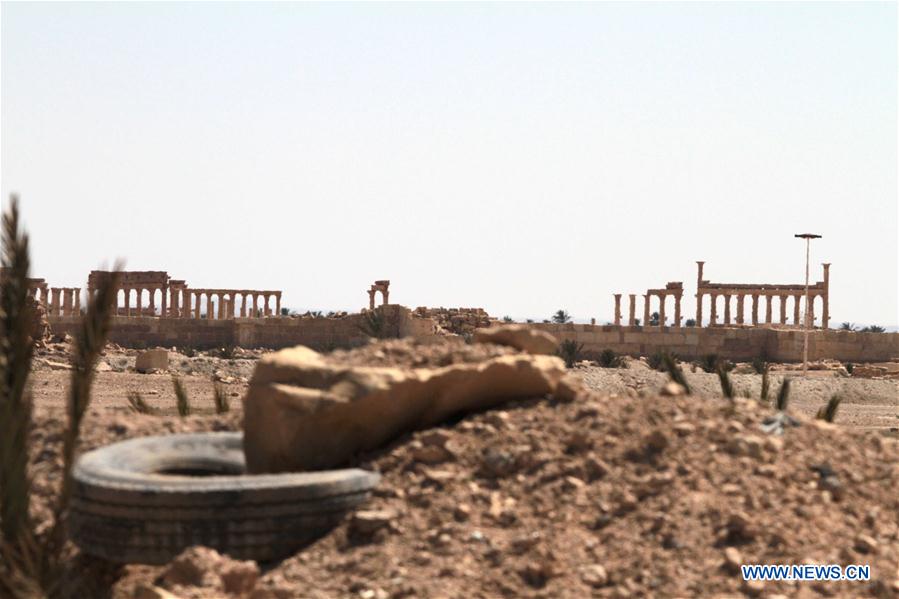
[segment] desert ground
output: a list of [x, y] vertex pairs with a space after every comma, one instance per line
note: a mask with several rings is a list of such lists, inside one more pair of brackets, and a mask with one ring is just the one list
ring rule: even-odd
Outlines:
[[[533, 397], [405, 436], [386, 447], [357, 457], [356, 465], [380, 472], [383, 479], [363, 512], [348, 515], [343, 524], [292, 557], [276, 563], [240, 562], [204, 548], [192, 548], [165, 566], [113, 566], [71, 550], [72, 584], [84, 596], [123, 598], [230, 597], [265, 599], [350, 597], [371, 598], [415, 597], [846, 596], [899, 597], [899, 442], [895, 441], [899, 395], [896, 379], [870, 380], [817, 371], [793, 384], [789, 410], [801, 423], [778, 437], [761, 433], [760, 422], [774, 410], [758, 401], [760, 374], [732, 374], [737, 400], [723, 399], [716, 375], [684, 368], [694, 396], [660, 396], [668, 375], [648, 368], [645, 359], [628, 359], [626, 368], [603, 368], [583, 361], [569, 371], [584, 385], [575, 398]], [[242, 429], [241, 401], [261, 350], [170, 353], [170, 371], [141, 374], [134, 370], [135, 351], [109, 345], [97, 370], [91, 407], [82, 428], [81, 451], [140, 435]], [[32, 380], [36, 414], [31, 465], [38, 497], [35, 514], [43, 514], [60, 478], [59, 448], [69, 376], [67, 343], [55, 343], [37, 352]], [[497, 354], [497, 349], [456, 339], [424, 347], [409, 339], [378, 342], [356, 350], [334, 352], [332, 359], [351, 365], [431, 366], [474, 361]], [[867, 582], [764, 583], [742, 581], [739, 563], [868, 563], [873, 577]], [[814, 419], [814, 413], [836, 392], [844, 398], [834, 425]], [[177, 374], [191, 399], [192, 415], [178, 417], [171, 375]], [[214, 413], [213, 385], [220, 384], [231, 401], [228, 413]], [[139, 393], [154, 413], [135, 414], [126, 399], [130, 391]], [[772, 397], [787, 371], [774, 364], [771, 376]], [[436, 441], [445, 451], [437, 458], [423, 449]]]

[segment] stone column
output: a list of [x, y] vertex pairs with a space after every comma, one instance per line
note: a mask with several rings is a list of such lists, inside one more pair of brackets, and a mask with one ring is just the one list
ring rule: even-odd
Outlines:
[[816, 296], [813, 294], [809, 294], [809, 304], [807, 308], [809, 316], [809, 328], [814, 330], [815, 326], [815, 316], [814, 305]]
[[717, 324], [717, 295], [713, 293], [709, 294], [711, 300], [710, 317], [710, 326]]
[[[203, 292], [197, 292], [193, 294], [194, 298], [195, 308], [195, 315], [196, 319], [201, 319], [201, 312], [202, 300]], [[208, 301], [208, 295], [207, 298]]]
[[767, 324], [772, 323], [772, 296], [767, 294], [765, 296], [766, 301], [765, 322]]
[[215, 318], [213, 303], [213, 294], [208, 292], [207, 291], [206, 297], [207, 295], [207, 308], [206, 312], [207, 316], [207, 320], [211, 320]]
[[161, 299], [160, 313], [160, 317], [167, 317], [167, 289], [163, 287], [160, 287]]
[[800, 310], [802, 295], [793, 295], [794, 301], [794, 307], [793, 324], [796, 326], [800, 326]]
[[147, 289], [149, 296], [149, 312], [150, 316], [155, 316], [156, 312], [155, 299], [155, 293], [156, 289], [151, 287]]
[[257, 317], [258, 313], [258, 294], [254, 293], [252, 295], [252, 316], [253, 318]]
[[383, 305], [387, 305], [389, 302], [389, 292], [388, 290], [384, 290], [383, 292], [382, 290]]
[[368, 291], [369, 294], [370, 306], [369, 308], [372, 312], [375, 308], [375, 293], [376, 293], [374, 289]]
[[829, 318], [829, 271], [830, 263], [823, 263], [823, 274], [824, 292], [822, 296], [822, 300], [823, 304], [822, 309], [822, 328], [828, 328]]
[[76, 288], [74, 294], [74, 312], [76, 315], [80, 315], [81, 308], [80, 303], [80, 288]]
[[780, 309], [780, 324], [786, 324], [787, 320], [786, 311], [786, 302], [788, 296], [782, 294], [779, 295]]
[[703, 309], [703, 302], [704, 294], [697, 292], [696, 296], [696, 327], [702, 327]]
[[621, 294], [614, 294], [615, 301], [614, 322], [615, 326], [620, 326], [621, 322], [621, 311], [620, 306]]
[[744, 304], [745, 294], [737, 294], [737, 324], [744, 325]]
[[666, 294], [659, 294], [658, 296], [660, 301], [659, 318], [659, 326], [662, 327], [666, 326], [665, 306], [666, 302], [667, 296]]
[[241, 318], [245, 318], [246, 316], [247, 294], [242, 292], [241, 297], [242, 301], [241, 302], [240, 314]]
[[649, 326], [650, 316], [650, 302], [651, 296], [648, 294], [644, 294], [644, 315], [643, 326], [645, 327]]
[[678, 294], [675, 297], [675, 322], [674, 327], [681, 327], [681, 302], [682, 296]]
[[183, 288], [181, 292], [182, 296], [181, 309], [181, 318], [190, 318], [192, 305], [191, 304], [191, 292], [187, 288]]
[[276, 301], [276, 309], [275, 307], [276, 316], [280, 317], [281, 315], [281, 293], [279, 292], [275, 295]]
[[216, 293], [217, 301], [218, 299], [217, 306], [217, 318], [222, 320], [225, 316], [225, 309], [224, 300], [225, 294], [221, 293]]
[[269, 304], [270, 296], [269, 294], [263, 294], [263, 299], [264, 313], [263, 311], [264, 316], [270, 316], [271, 313]]
[[69, 288], [62, 288], [62, 316], [70, 316], [72, 311], [72, 290]]
[[723, 294], [725, 302], [724, 319], [724, 325], [731, 325], [731, 294]]
[[131, 289], [129, 288], [123, 288], [124, 294], [124, 302], [125, 316], [131, 317], [130, 301]]
[[629, 294], [629, 326], [635, 326], [635, 308], [636, 294]]

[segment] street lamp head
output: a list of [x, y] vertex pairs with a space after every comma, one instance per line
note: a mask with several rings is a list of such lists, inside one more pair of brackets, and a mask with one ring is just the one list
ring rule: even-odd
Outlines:
[[804, 233], [802, 234], [795, 234], [794, 237], [798, 238], [811, 239], [819, 238], [823, 237], [820, 235], [809, 233]]

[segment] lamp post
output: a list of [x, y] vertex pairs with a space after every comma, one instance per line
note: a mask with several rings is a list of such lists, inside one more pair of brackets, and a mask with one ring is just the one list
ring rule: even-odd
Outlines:
[[820, 235], [809, 233], [795, 234], [794, 237], [801, 238], [806, 240], [806, 255], [805, 278], [805, 313], [803, 321], [804, 335], [803, 362], [803, 376], [807, 376], [808, 366], [808, 338], [810, 325], [809, 320], [809, 268], [810, 240], [823, 237]]

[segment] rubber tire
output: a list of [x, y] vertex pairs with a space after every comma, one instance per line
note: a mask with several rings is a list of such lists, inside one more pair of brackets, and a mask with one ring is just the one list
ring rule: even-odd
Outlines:
[[[241, 433], [199, 433], [135, 438], [97, 449], [81, 456], [73, 470], [74, 485], [69, 517], [70, 537], [86, 553], [119, 563], [164, 564], [191, 545], [205, 545], [238, 559], [269, 561], [285, 558], [334, 527], [348, 511], [367, 499], [381, 476], [358, 468], [302, 473], [246, 475]], [[191, 476], [184, 472], [216, 473], [210, 476]]]

